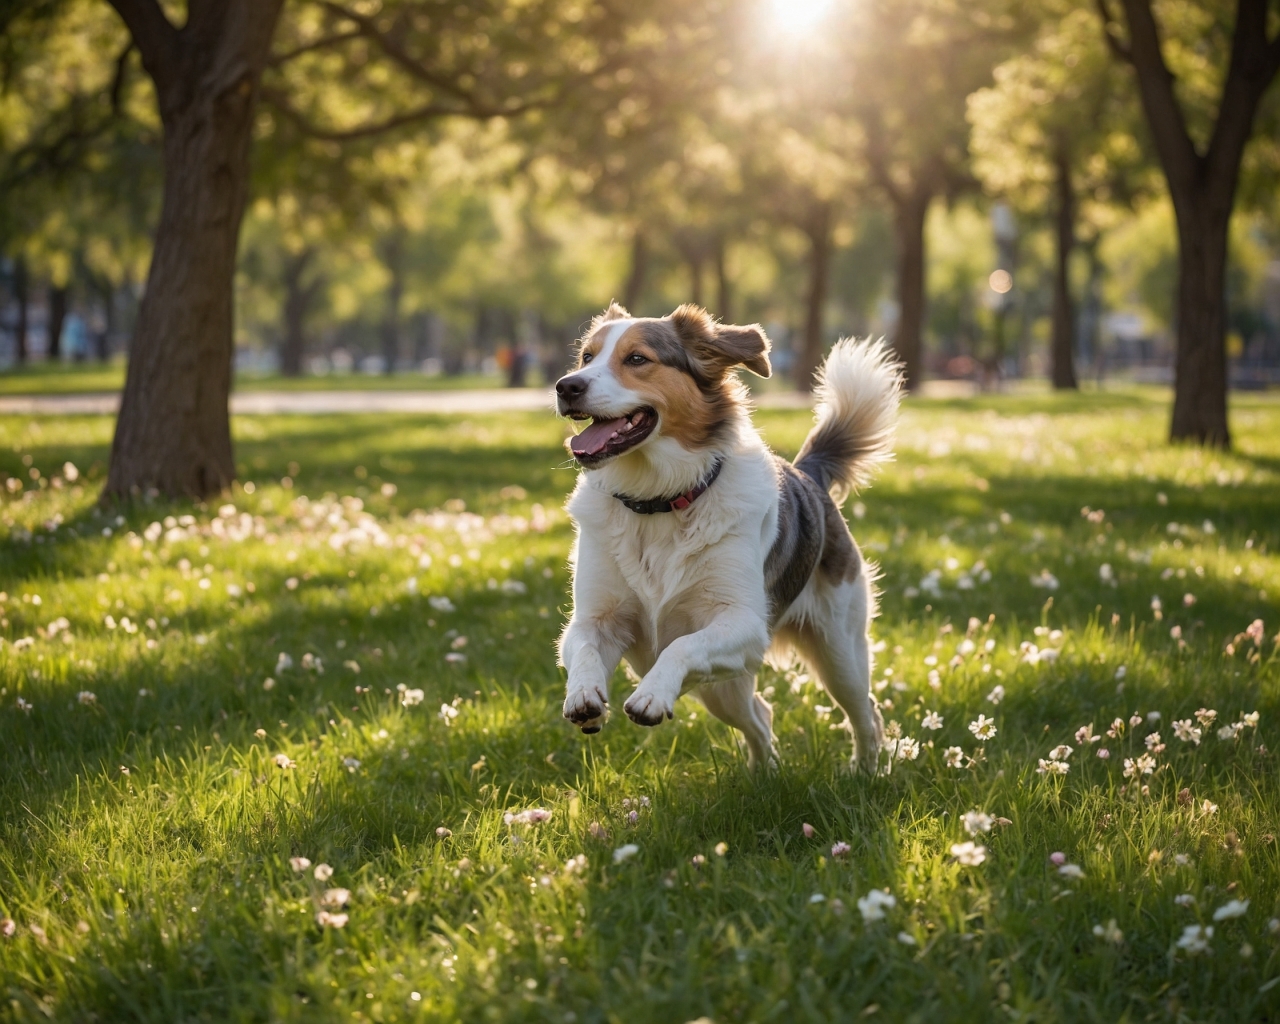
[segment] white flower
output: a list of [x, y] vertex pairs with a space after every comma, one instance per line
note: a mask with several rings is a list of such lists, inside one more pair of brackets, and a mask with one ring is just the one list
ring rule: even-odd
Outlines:
[[1125, 778], [1134, 778], [1140, 775], [1151, 775], [1157, 765], [1155, 759], [1149, 754], [1144, 754], [1136, 759], [1125, 758], [1123, 773]]
[[1215, 910], [1213, 920], [1218, 922], [1243, 916], [1247, 911], [1250, 904], [1249, 900], [1233, 899]]
[[330, 927], [338, 929], [345, 927], [349, 920], [349, 916], [346, 912], [340, 913], [334, 913], [324, 910], [320, 910], [316, 916], [317, 923], [324, 927]]
[[1255, 711], [1246, 714], [1242, 714], [1241, 725], [1251, 728], [1256, 728], [1259, 722], [1260, 717], [1259, 712]]
[[350, 756], [342, 758], [342, 765], [351, 773], [356, 772], [361, 766], [361, 761], [353, 757]]
[[983, 714], [979, 714], [976, 720], [968, 724], [969, 731], [977, 738], [984, 741], [993, 737], [998, 731], [993, 719], [986, 718]]
[[1189, 893], [1185, 893], [1179, 895], [1174, 898], [1175, 905], [1186, 908], [1193, 907], [1196, 903], [1195, 896]]
[[1203, 728], [1209, 728], [1215, 720], [1218, 714], [1216, 710], [1201, 708], [1194, 713], [1195, 718]]
[[350, 899], [350, 891], [345, 888], [331, 888], [326, 890], [321, 899], [321, 903], [325, 906], [332, 909], [340, 909], [348, 903]]
[[980, 832], [985, 833], [990, 831], [994, 822], [993, 817], [983, 812], [974, 810], [961, 815], [961, 822], [968, 835], [973, 836]]
[[994, 705], [997, 705], [1004, 699], [1006, 692], [1003, 685], [997, 684], [990, 692], [985, 699]]
[[1178, 740], [1199, 745], [1202, 737], [1202, 730], [1193, 725], [1191, 718], [1173, 721], [1173, 728], [1175, 736]]
[[613, 851], [613, 860], [614, 864], [619, 864], [632, 857], [638, 853], [640, 848], [635, 844], [626, 844]]
[[1093, 735], [1093, 723], [1089, 723], [1088, 725], [1080, 727], [1075, 734], [1075, 739], [1078, 744], [1083, 745], [1100, 742], [1102, 737]]
[[821, 893], [814, 893], [809, 898], [808, 902], [813, 905], [821, 904], [826, 901], [826, 896]]
[[293, 857], [288, 861], [293, 871], [300, 873], [304, 871], [311, 866], [311, 861], [305, 857]]
[[425, 699], [425, 694], [423, 690], [419, 688], [407, 688], [402, 694], [401, 702], [403, 706], [408, 707], [420, 704]]
[[571, 875], [578, 872], [585, 871], [588, 865], [587, 858], [582, 854], [578, 854], [567, 861], [563, 869], [565, 874]]
[[279, 674], [293, 667], [294, 662], [291, 656], [284, 652], [280, 652], [278, 655], [275, 673]]
[[504, 814], [504, 822], [509, 825], [516, 824], [524, 825], [541, 823], [551, 819], [552, 811], [540, 808], [531, 808], [518, 812], [508, 812]]
[[1243, 727], [1242, 723], [1227, 724], [1217, 730], [1217, 735], [1220, 740], [1227, 741], [1236, 739]]
[[914, 760], [918, 757], [920, 749], [919, 742], [911, 737], [905, 737], [895, 742], [897, 760]]
[[321, 882], [325, 882], [332, 878], [334, 873], [334, 869], [326, 863], [317, 864], [313, 873], [316, 880]]
[[1201, 811], [1204, 816], [1208, 816], [1214, 814], [1219, 810], [1218, 805], [1205, 798], [1201, 805]]
[[431, 608], [439, 612], [451, 612], [456, 610], [455, 606], [447, 596], [432, 596], [428, 598], [428, 603]]
[[439, 716], [446, 726], [450, 725], [454, 719], [458, 718], [459, 712], [457, 708], [449, 704], [442, 704], [439, 712]]
[[957, 746], [953, 746], [945, 749], [943, 756], [945, 766], [953, 768], [958, 768], [963, 767], [965, 756], [963, 749]]
[[1195, 955], [1209, 950], [1209, 940], [1213, 938], [1214, 930], [1212, 926], [1189, 925], [1184, 928], [1182, 936], [1176, 942], [1177, 947], [1184, 950], [1190, 954]]
[[923, 718], [921, 724], [922, 728], [933, 731], [940, 730], [943, 726], [943, 717], [933, 711], [929, 711]]
[[91, 705], [96, 703], [97, 698], [93, 692], [85, 690], [77, 692], [77, 701], [82, 705]]
[[968, 867], [979, 866], [986, 858], [986, 847], [967, 840], [966, 842], [954, 844], [950, 847], [950, 853], [960, 865]]
[[884, 919], [886, 909], [892, 909], [896, 904], [896, 897], [882, 890], [872, 889], [863, 897], [859, 898], [856, 902], [865, 923], [870, 923]]
[[1046, 569], [1042, 569], [1039, 575], [1030, 577], [1030, 581], [1033, 587], [1055, 591], [1059, 588], [1059, 580]]
[[1115, 919], [1110, 919], [1105, 927], [1099, 924], [1094, 926], [1092, 930], [1094, 935], [1112, 944], [1118, 945], [1123, 942], [1123, 933], [1118, 927]]
[[847, 855], [851, 850], [850, 844], [842, 841], [837, 841], [831, 848], [831, 854], [833, 858], [839, 858]]
[[1049, 753], [1049, 759], [1057, 761], [1066, 761], [1071, 755], [1074, 749], [1064, 743], [1053, 748]]
[[1070, 769], [1070, 765], [1065, 761], [1055, 760], [1039, 759], [1038, 766], [1036, 770], [1038, 774], [1059, 775], [1064, 775], [1068, 773]]
[[909, 933], [901, 930], [896, 937], [898, 942], [905, 945], [912, 946], [917, 945], [917, 940]]
[[291, 769], [297, 766], [296, 762], [286, 754], [280, 753], [273, 756], [272, 761], [276, 766], [282, 769]]
[[1145, 746], [1149, 751], [1158, 752], [1165, 749], [1165, 745], [1161, 741], [1160, 732], [1154, 732], [1147, 735], [1144, 739]]
[[1063, 877], [1073, 880], [1079, 880], [1085, 878], [1085, 873], [1079, 865], [1072, 863], [1066, 863], [1058, 867], [1058, 874]]

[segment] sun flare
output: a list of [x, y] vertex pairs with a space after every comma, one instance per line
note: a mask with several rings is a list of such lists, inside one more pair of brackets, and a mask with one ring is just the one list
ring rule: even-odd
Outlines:
[[823, 19], [831, 5], [831, 0], [770, 0], [769, 5], [771, 20], [774, 26], [787, 33], [797, 35], [807, 33], [815, 29]]

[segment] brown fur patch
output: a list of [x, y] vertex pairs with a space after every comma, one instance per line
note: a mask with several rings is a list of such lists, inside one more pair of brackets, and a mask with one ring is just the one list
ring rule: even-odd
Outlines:
[[[615, 345], [610, 362], [610, 370], [624, 385], [657, 411], [662, 434], [676, 439], [685, 449], [696, 450], [712, 446], [716, 441], [735, 404], [734, 396], [723, 385], [705, 390], [687, 370], [670, 364], [662, 358], [661, 346], [653, 343], [658, 337], [643, 324], [637, 324], [624, 332]], [[643, 356], [646, 361], [638, 366], [627, 362], [634, 355]]]

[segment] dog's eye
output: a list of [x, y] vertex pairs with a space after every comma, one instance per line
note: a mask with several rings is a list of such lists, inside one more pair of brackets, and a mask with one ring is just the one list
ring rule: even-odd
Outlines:
[[625, 361], [627, 365], [638, 366], [650, 362], [645, 356], [639, 353], [632, 353]]
[[584, 365], [590, 362], [593, 357], [591, 353], [583, 353], [581, 360]]

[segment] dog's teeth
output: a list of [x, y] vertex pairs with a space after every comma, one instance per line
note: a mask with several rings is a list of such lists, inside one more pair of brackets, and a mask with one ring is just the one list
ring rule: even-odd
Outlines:
[[632, 427], [632, 425], [629, 421], [625, 422], [621, 430], [623, 432], [629, 431]]

